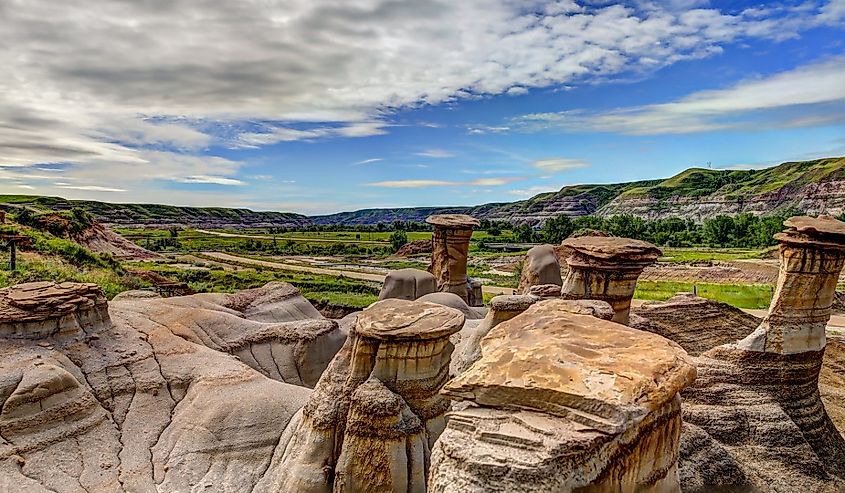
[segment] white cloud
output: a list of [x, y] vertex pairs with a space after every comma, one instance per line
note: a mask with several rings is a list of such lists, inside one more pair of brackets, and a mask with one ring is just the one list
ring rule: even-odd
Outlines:
[[60, 184], [54, 184], [59, 188], [73, 190], [89, 191], [100, 192], [125, 192], [128, 190], [122, 189], [105, 187], [93, 185], [80, 185]]
[[504, 177], [500, 178], [481, 178], [469, 181], [454, 181], [442, 180], [420, 179], [396, 180], [375, 182], [366, 184], [367, 186], [387, 188], [420, 188], [443, 187], [472, 186], [500, 186], [504, 185], [525, 179], [524, 177]]
[[369, 164], [381, 161], [384, 159], [382, 158], [369, 158], [371, 159], [366, 159], [352, 163], [354, 165], [362, 165]]
[[[747, 38], [784, 39], [821, 23], [839, 23], [844, 8], [841, 0], [771, 18], [767, 11], [733, 14], [721, 12], [700, 1], [634, 2], [628, 6], [603, 2], [482, 0], [397, 2], [392, 0], [296, 0], [225, 2], [213, 0], [176, 0], [163, 2], [30, 0], [0, 7], [0, 67], [0, 165], [26, 167], [46, 163], [64, 163], [66, 179], [129, 191], [139, 200], [150, 200], [158, 181], [191, 182], [192, 177], [211, 177], [219, 183], [236, 184], [240, 163], [197, 155], [217, 146], [256, 147], [294, 141], [377, 136], [388, 131], [394, 110], [565, 84], [599, 81], [616, 76], [654, 71], [671, 63], [718, 54], [722, 45]], [[505, 131], [509, 128], [478, 125], [467, 130], [475, 134]], [[196, 192], [195, 198], [215, 197]]]
[[541, 193], [552, 192], [551, 187], [544, 185], [537, 185], [539, 186], [534, 186], [520, 189], [516, 189], [507, 191], [506, 193], [519, 197], [532, 197], [537, 195]]
[[432, 158], [440, 159], [441, 158], [450, 158], [456, 155], [452, 152], [440, 149], [429, 149], [424, 151], [416, 153], [414, 154], [417, 156]]
[[550, 172], [554, 173], [573, 169], [589, 167], [589, 164], [580, 160], [560, 158], [549, 158], [547, 159], [543, 159], [537, 160], [531, 163], [531, 166], [545, 172]]
[[784, 127], [810, 127], [845, 122], [845, 57], [838, 57], [818, 63], [810, 64], [764, 78], [742, 81], [729, 88], [696, 92], [673, 102], [626, 108], [594, 114], [577, 111], [527, 114], [510, 121], [514, 127], [524, 131], [533, 131], [558, 128], [568, 131], [602, 131], [637, 135], [690, 133], [719, 130], [730, 128], [771, 126]]
[[183, 183], [208, 184], [226, 185], [235, 186], [240, 186], [245, 184], [244, 182], [236, 179], [222, 177], [218, 176], [199, 175], [195, 175], [173, 180]]

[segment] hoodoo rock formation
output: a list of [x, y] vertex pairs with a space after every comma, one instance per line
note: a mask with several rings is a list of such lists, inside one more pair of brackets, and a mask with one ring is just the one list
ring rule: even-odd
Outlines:
[[560, 264], [553, 245], [539, 245], [529, 249], [523, 262], [518, 288], [518, 292], [522, 294], [527, 294], [531, 286], [553, 284], [561, 287], [562, 281]]
[[594, 299], [606, 301], [615, 309], [614, 321], [623, 324], [628, 324], [631, 302], [639, 275], [647, 265], [653, 264], [662, 253], [657, 247], [649, 243], [632, 239], [612, 237], [583, 236], [575, 238], [568, 238], [561, 244], [572, 252], [565, 260], [568, 266], [567, 275], [563, 281], [562, 296], [566, 299]]
[[426, 222], [434, 226], [434, 230], [432, 242], [432, 258], [429, 270], [436, 278], [438, 291], [450, 292], [456, 294], [465, 300], [469, 302], [467, 280], [467, 259], [470, 241], [474, 228], [480, 225], [479, 221], [469, 216], [460, 214], [446, 214], [427, 217]]
[[390, 492], [424, 492], [429, 466], [430, 450], [445, 427], [445, 415], [450, 403], [438, 393], [448, 378], [449, 361], [453, 349], [449, 337], [461, 329], [465, 317], [455, 310], [430, 303], [390, 299], [374, 304], [360, 314], [347, 342], [324, 374], [290, 434], [290, 441], [273, 460], [275, 474], [259, 486], [261, 491], [284, 491], [309, 493], [347, 491]]
[[756, 330], [738, 342], [721, 345], [707, 351], [695, 359], [700, 375], [694, 385], [684, 391], [684, 438], [681, 453], [681, 477], [686, 490], [697, 491], [728, 487], [761, 491], [845, 491], [845, 441], [828, 416], [819, 393], [819, 376], [825, 353], [825, 326], [829, 318], [833, 290], [842, 267], [845, 244], [845, 224], [830, 218], [797, 217], [786, 221], [787, 231], [775, 236], [780, 241], [781, 271], [771, 310]]
[[[283, 383], [278, 375], [306, 385], [309, 372], [321, 373], [320, 360], [331, 345], [326, 338], [333, 321], [301, 319], [312, 312], [298, 305], [299, 293], [287, 284], [275, 284], [233, 295], [199, 295], [163, 300], [149, 293], [127, 294], [108, 306], [100, 290], [91, 284], [35, 283], [0, 289], [0, 491], [19, 492], [224, 491], [250, 491], [266, 471], [287, 423], [306, 402], [311, 391], [302, 386]], [[241, 356], [254, 352], [253, 366], [272, 366], [277, 379], [270, 379], [220, 349]]]
[[415, 300], [423, 296], [437, 291], [437, 284], [435, 278], [431, 273], [417, 269], [409, 268], [390, 271], [386, 276], [379, 295], [379, 300], [393, 299]]
[[525, 312], [496, 326], [482, 341], [482, 358], [446, 386], [443, 394], [466, 405], [450, 414], [448, 424], [433, 452], [429, 488], [430, 492], [571, 491], [589, 486], [589, 491], [679, 491], [677, 460], [681, 424], [679, 392], [695, 378], [695, 369], [686, 353], [676, 344], [661, 337], [590, 316], [570, 313], [567, 300], [546, 300], [531, 305]]

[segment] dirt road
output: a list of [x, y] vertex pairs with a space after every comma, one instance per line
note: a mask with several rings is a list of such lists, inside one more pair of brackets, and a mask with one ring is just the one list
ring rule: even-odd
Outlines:
[[[386, 242], [359, 240], [335, 239], [331, 239], [307, 237], [289, 236], [280, 235], [276, 237], [277, 241], [285, 241], [290, 240], [302, 242], [321, 243], [349, 243], [371, 245], [378, 245], [383, 246], [389, 244]], [[272, 235], [255, 235], [228, 233], [217, 231], [197, 229], [195, 231], [213, 236], [232, 238], [242, 238], [268, 240], [272, 240]]]

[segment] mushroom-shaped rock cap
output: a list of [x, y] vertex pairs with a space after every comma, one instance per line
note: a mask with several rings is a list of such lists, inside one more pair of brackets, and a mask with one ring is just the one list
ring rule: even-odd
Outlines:
[[429, 216], [426, 220], [427, 223], [437, 226], [456, 229], [471, 229], [480, 226], [480, 222], [476, 219], [468, 215], [460, 214], [444, 214], [442, 215], [435, 215]]
[[74, 283], [70, 282], [58, 283], [47, 281], [41, 281], [16, 285], [0, 290], [0, 323], [33, 321], [57, 318], [84, 308], [90, 308], [96, 305], [105, 305], [107, 301], [98, 285], [87, 283]]
[[826, 243], [832, 246], [845, 246], [845, 222], [840, 221], [831, 216], [820, 216], [816, 218], [807, 216], [795, 216], [784, 221], [784, 225], [789, 229], [774, 236], [777, 240], [792, 243]]
[[641, 261], [655, 261], [663, 252], [656, 246], [647, 242], [633, 239], [616, 237], [586, 236], [568, 238], [562, 242], [562, 246], [571, 248], [580, 253], [587, 256], [600, 259], [627, 259]]
[[567, 418], [607, 433], [619, 433], [635, 420], [671, 401], [677, 393], [694, 380], [697, 370], [688, 355], [679, 345], [660, 336], [591, 316], [572, 313], [567, 300], [547, 300], [534, 304], [521, 314], [496, 326], [481, 342], [482, 357], [468, 370], [447, 384], [442, 392], [451, 399], [473, 401], [480, 405], [497, 408], [535, 410]]
[[460, 330], [465, 322], [465, 316], [460, 312], [454, 309], [432, 303], [397, 299], [387, 299], [376, 303], [362, 311], [358, 316], [355, 330], [360, 336], [382, 340], [417, 340], [434, 339], [446, 337]]

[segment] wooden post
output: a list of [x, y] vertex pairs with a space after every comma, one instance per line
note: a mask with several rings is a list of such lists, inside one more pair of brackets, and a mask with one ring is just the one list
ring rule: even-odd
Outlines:
[[13, 272], [16, 268], [16, 240], [10, 239], [8, 243], [10, 253], [9, 270]]
[[6, 212], [2, 210], [0, 210], [0, 224], [5, 224], [6, 220]]

